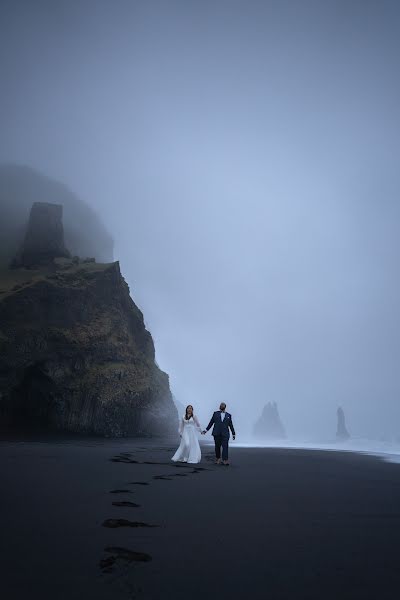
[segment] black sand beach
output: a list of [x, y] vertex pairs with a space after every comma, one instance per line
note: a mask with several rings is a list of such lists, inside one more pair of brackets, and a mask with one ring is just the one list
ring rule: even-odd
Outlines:
[[1, 597], [7, 600], [165, 599], [242, 598], [281, 600], [381, 600], [398, 598], [400, 588], [400, 467], [370, 456], [339, 452], [280, 449], [231, 449], [232, 464], [229, 468], [214, 466], [211, 446], [203, 446], [203, 461], [199, 466], [169, 464], [173, 443], [143, 440], [60, 439], [43, 442], [0, 441], [1, 463]]

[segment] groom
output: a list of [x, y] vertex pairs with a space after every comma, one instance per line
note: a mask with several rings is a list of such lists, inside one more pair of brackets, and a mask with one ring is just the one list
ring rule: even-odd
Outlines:
[[221, 445], [222, 447], [222, 459], [225, 466], [229, 465], [228, 458], [228, 446], [230, 434], [229, 429], [232, 432], [233, 440], [235, 440], [235, 430], [232, 421], [232, 416], [226, 412], [226, 404], [222, 402], [220, 405], [220, 410], [214, 412], [212, 417], [206, 429], [207, 430], [202, 431], [203, 436], [213, 426], [212, 434], [214, 438], [215, 446], [216, 463], [221, 464]]

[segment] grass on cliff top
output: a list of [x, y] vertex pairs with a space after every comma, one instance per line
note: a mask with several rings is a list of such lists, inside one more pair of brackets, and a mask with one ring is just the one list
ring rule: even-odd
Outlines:
[[[62, 283], [62, 278], [63, 274], [70, 277], [76, 275], [78, 278], [80, 272], [83, 274], [104, 270], [114, 263], [81, 262], [76, 265], [67, 260], [57, 259], [57, 263], [37, 269], [15, 268], [17, 269], [0, 269], [0, 300], [17, 292], [23, 288], [25, 288], [41, 280], [51, 279], [49, 280], [56, 283]], [[57, 274], [60, 278], [53, 278]]]

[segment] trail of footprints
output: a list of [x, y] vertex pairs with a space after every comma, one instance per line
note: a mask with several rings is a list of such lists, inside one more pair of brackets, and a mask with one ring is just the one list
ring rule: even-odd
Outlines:
[[[108, 555], [100, 560], [99, 565], [102, 573], [112, 573], [119, 560], [127, 565], [136, 562], [147, 562], [152, 560], [151, 555], [142, 552], [138, 552], [116, 546], [107, 546], [103, 549]], [[174, 477], [185, 477], [196, 474], [208, 469], [184, 464], [174, 464], [150, 461], [140, 461], [132, 459], [132, 453], [126, 452], [122, 452], [111, 458], [110, 461], [131, 464], [142, 464], [167, 466], [186, 470], [186, 473], [172, 473], [164, 475], [157, 475], [153, 476], [153, 480], [163, 480], [172, 481]], [[114, 529], [123, 527], [136, 528], [148, 528], [159, 527], [157, 525], [121, 518], [108, 518], [101, 524], [105, 527]], [[130, 501], [122, 500], [120, 501], [113, 501], [111, 505], [122, 508], [139, 508], [141, 505]], [[126, 489], [116, 489], [109, 492], [113, 494], [133, 494], [132, 490]], [[150, 482], [138, 481], [133, 481], [128, 484], [140, 486], [150, 485]]]

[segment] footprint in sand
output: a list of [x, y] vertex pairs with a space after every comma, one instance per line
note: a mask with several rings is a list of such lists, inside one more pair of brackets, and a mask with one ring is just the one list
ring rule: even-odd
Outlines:
[[116, 456], [109, 459], [112, 462], [116, 462], [130, 464], [138, 464], [138, 461], [131, 459], [127, 456], [118, 455], [120, 456]]
[[172, 480], [173, 477], [185, 477], [188, 475], [193, 474], [197, 474], [207, 469], [200, 467], [195, 467], [190, 470], [189, 473], [175, 473], [164, 475], [159, 475], [153, 476], [153, 479], [158, 480]]
[[152, 560], [152, 557], [148, 554], [142, 552], [138, 552], [123, 548], [119, 547], [107, 546], [104, 550], [109, 553], [111, 553], [111, 556], [104, 558], [100, 560], [99, 565], [103, 573], [108, 573], [112, 572], [115, 565], [118, 560], [120, 560], [128, 563], [137, 562], [148, 562]]
[[125, 519], [106, 519], [103, 523], [103, 527], [113, 528], [124, 527], [128, 527], [137, 528], [142, 527], [149, 528], [158, 527], [158, 525], [153, 525], [141, 522], [136, 521], [132, 521]]
[[112, 502], [112, 505], [120, 507], [140, 507], [140, 505], [132, 502], [126, 501], [114, 501], [116, 502]]
[[114, 490], [112, 490], [108, 493], [132, 493], [131, 490], [123, 489], [118, 489]]
[[136, 481], [134, 482], [128, 482], [129, 485], [149, 485], [149, 483], [147, 482], [142, 482]]

